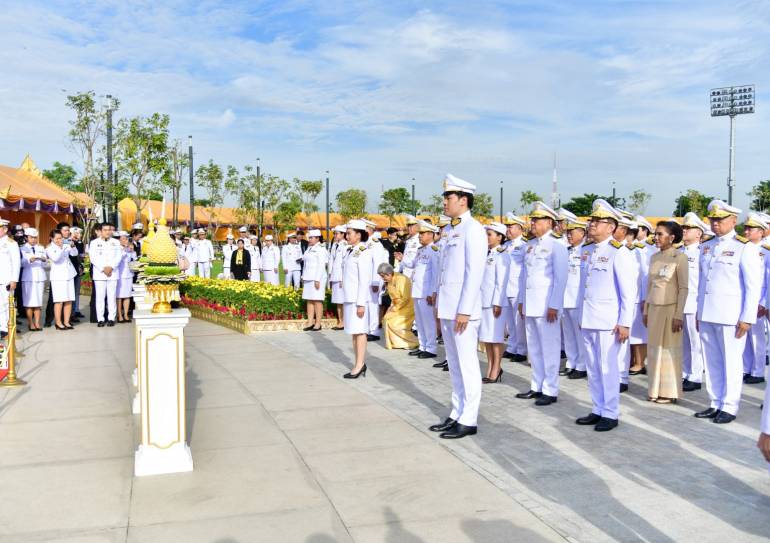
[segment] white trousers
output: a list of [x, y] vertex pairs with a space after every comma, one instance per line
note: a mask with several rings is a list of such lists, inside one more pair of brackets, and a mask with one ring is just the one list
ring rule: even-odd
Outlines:
[[755, 377], [764, 377], [766, 351], [767, 349], [767, 341], [765, 335], [765, 323], [766, 319], [763, 317], [756, 323], [752, 325], [748, 333], [745, 348], [743, 354], [743, 373], [751, 375]]
[[262, 270], [264, 277], [264, 282], [275, 285], [279, 285], [279, 278], [278, 273], [271, 269], [272, 270]]
[[530, 389], [536, 392], [540, 392], [549, 396], [558, 396], [559, 386], [559, 376], [561, 341], [561, 326], [558, 318], [553, 322], [548, 322], [546, 317], [533, 317], [525, 316], [525, 323], [528, 351], [528, 358], [532, 369], [532, 373]]
[[368, 303], [369, 321], [369, 334], [379, 336], [379, 314], [381, 290], [373, 293], [370, 287], [369, 294], [370, 298]]
[[682, 364], [683, 378], [694, 383], [701, 383], [703, 378], [704, 366], [704, 359], [703, 348], [700, 335], [697, 329], [695, 314], [684, 314], [683, 341], [683, 360]]
[[250, 269], [251, 273], [249, 279], [252, 282], [260, 282], [260, 270], [258, 269]]
[[463, 333], [458, 335], [454, 332], [455, 320], [441, 319], [441, 325], [450, 376], [452, 383], [451, 409], [450, 417], [462, 424], [468, 426], [477, 426], [477, 421], [481, 395], [481, 375], [478, 354], [478, 333], [480, 324], [480, 320], [469, 321], [467, 327]]
[[232, 278], [231, 274], [231, 270], [230, 266], [226, 266], [225, 268], [223, 265], [223, 278], [226, 279], [230, 279]]
[[509, 299], [512, 309], [509, 315], [507, 326], [508, 336], [507, 351], [515, 354], [526, 355], [527, 351], [526, 335], [525, 331], [524, 320], [521, 316], [518, 310], [518, 305], [517, 301], [513, 299]]
[[198, 262], [197, 264], [198, 272], [198, 276], [205, 278], [210, 278], [211, 270], [211, 262]]
[[437, 355], [437, 333], [434, 312], [434, 307], [429, 305], [425, 298], [414, 298], [415, 320], [418, 332], [419, 350]]
[[186, 270], [185, 271], [186, 276], [192, 276], [196, 275], [196, 264], [198, 264], [194, 262], [190, 262], [188, 269]]
[[7, 291], [8, 283], [0, 283], [0, 331], [8, 332], [9, 312], [9, 292]]
[[302, 285], [301, 278], [301, 270], [294, 270], [285, 272], [285, 287], [293, 286], [295, 289], [299, 289]]
[[706, 389], [709, 395], [711, 407], [734, 415], [738, 414], [743, 382], [743, 365], [742, 356], [746, 342], [746, 335], [739, 339], [735, 337], [736, 325], [725, 325], [705, 322], [701, 321], [699, 325], [705, 360]]
[[619, 345], [618, 350], [618, 355], [616, 360], [618, 367], [619, 384], [628, 384], [631, 355], [630, 345], [630, 336], [628, 340]]
[[622, 344], [618, 342], [612, 330], [595, 330], [583, 329], [581, 332], [583, 341], [585, 361], [589, 388], [592, 401], [592, 413], [607, 418], [617, 420], [619, 416], [619, 398], [618, 352], [622, 345], [628, 345], [628, 340]]
[[643, 344], [647, 344], [648, 340], [648, 329], [644, 326], [643, 319], [643, 308], [644, 304], [640, 302], [635, 304], [634, 309], [634, 318], [629, 333], [629, 343], [632, 345]]
[[97, 319], [100, 323], [104, 321], [105, 297], [106, 297], [108, 314], [107, 321], [115, 321], [117, 310], [116, 301], [117, 281], [95, 280], [93, 282], [94, 285], [96, 298], [95, 303]]
[[566, 368], [575, 369], [579, 371], [586, 371], [586, 366], [583, 354], [583, 342], [580, 327], [578, 308], [569, 308], [564, 310], [562, 321], [562, 329], [564, 341], [564, 349], [567, 356]]

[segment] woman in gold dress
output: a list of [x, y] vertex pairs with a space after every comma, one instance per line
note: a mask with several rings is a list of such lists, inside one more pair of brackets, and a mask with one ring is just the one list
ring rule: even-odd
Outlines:
[[418, 345], [417, 339], [411, 330], [415, 318], [413, 300], [411, 294], [411, 281], [405, 275], [395, 272], [392, 266], [387, 263], [382, 263], [376, 271], [387, 285], [387, 292], [391, 300], [391, 304], [384, 316], [382, 322], [385, 339], [385, 345], [387, 349], [415, 349]]
[[682, 396], [682, 344], [683, 312], [688, 290], [688, 258], [674, 246], [682, 240], [683, 231], [680, 225], [672, 221], [664, 221], [657, 225], [654, 237], [659, 252], [652, 256], [649, 269], [647, 296], [645, 302], [643, 318], [648, 330], [648, 400], [660, 403], [672, 403]]

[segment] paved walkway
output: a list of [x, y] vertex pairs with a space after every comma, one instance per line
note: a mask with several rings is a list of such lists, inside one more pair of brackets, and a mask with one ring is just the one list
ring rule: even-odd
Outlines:
[[[30, 383], [24, 389], [0, 389], [0, 542], [59, 542], [75, 543], [158, 542], [213, 543], [282, 542], [330, 543], [339, 541], [411, 543], [435, 541], [524, 542], [564, 541], [564, 531], [550, 527], [548, 519], [520, 492], [510, 496], [491, 472], [466, 462], [462, 446], [446, 445], [423, 428], [439, 416], [444, 376], [425, 371], [423, 380], [435, 383], [415, 383], [391, 370], [402, 363], [401, 353], [385, 353], [374, 347], [375, 357], [389, 356], [391, 363], [372, 359], [374, 375], [355, 384], [339, 379], [348, 351], [337, 346], [343, 335], [275, 334], [249, 338], [194, 319], [187, 329], [188, 434], [195, 465], [193, 473], [133, 478], [133, 454], [138, 438], [138, 418], [130, 414], [133, 332], [131, 324], [101, 329], [87, 323], [73, 331], [24, 334], [20, 376]], [[404, 419], [396, 395], [414, 397], [420, 409]], [[402, 393], [393, 389], [400, 383], [407, 387]]]

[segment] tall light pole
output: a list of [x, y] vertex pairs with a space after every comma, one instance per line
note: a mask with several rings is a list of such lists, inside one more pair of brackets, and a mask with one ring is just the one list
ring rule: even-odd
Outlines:
[[502, 223], [503, 219], [503, 200], [504, 192], [503, 181], [500, 181], [500, 220]]
[[331, 242], [330, 233], [330, 196], [329, 191], [330, 189], [329, 172], [327, 169], [326, 173], [325, 186], [325, 199], [326, 221], [326, 238], [327, 246], [330, 246]]
[[257, 203], [258, 211], [258, 232], [257, 232], [259, 243], [261, 243], [262, 235], [263, 218], [262, 213], [263, 203], [261, 197], [261, 178], [260, 159], [258, 156], [256, 160], [257, 164], [256, 170], [257, 174]]
[[612, 184], [612, 200], [611, 205], [614, 206], [616, 205], [616, 183], [613, 179]]
[[755, 107], [755, 85], [748, 85], [711, 89], [710, 94], [711, 117], [730, 116], [730, 139], [728, 177], [727, 182], [728, 188], [728, 204], [732, 205], [733, 190], [735, 186], [735, 119], [736, 115], [754, 113]]
[[116, 181], [113, 175], [113, 124], [112, 115], [113, 111], [117, 109], [117, 101], [110, 95], [105, 95], [106, 109], [106, 131], [107, 143], [106, 147], [107, 173], [107, 185], [109, 188], [109, 197], [107, 189], [105, 190], [104, 213], [105, 219], [110, 218], [118, 229], [118, 214], [116, 196]]
[[414, 177], [412, 178], [411, 193], [412, 207], [413, 215], [416, 216], [417, 214], [415, 195], [415, 179]]
[[192, 136], [188, 135], [188, 151], [189, 173], [189, 189], [190, 211], [190, 217], [189, 232], [193, 232], [195, 221], [195, 215], [194, 180], [193, 153]]

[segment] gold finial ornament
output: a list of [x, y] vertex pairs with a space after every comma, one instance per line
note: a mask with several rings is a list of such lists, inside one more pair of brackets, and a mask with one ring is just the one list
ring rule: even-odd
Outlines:
[[7, 351], [8, 373], [6, 379], [0, 381], [0, 387], [14, 387], [23, 386], [28, 383], [18, 378], [16, 374], [15, 363], [15, 358], [16, 314], [16, 310], [13, 292], [9, 293], [9, 317], [7, 343]]

